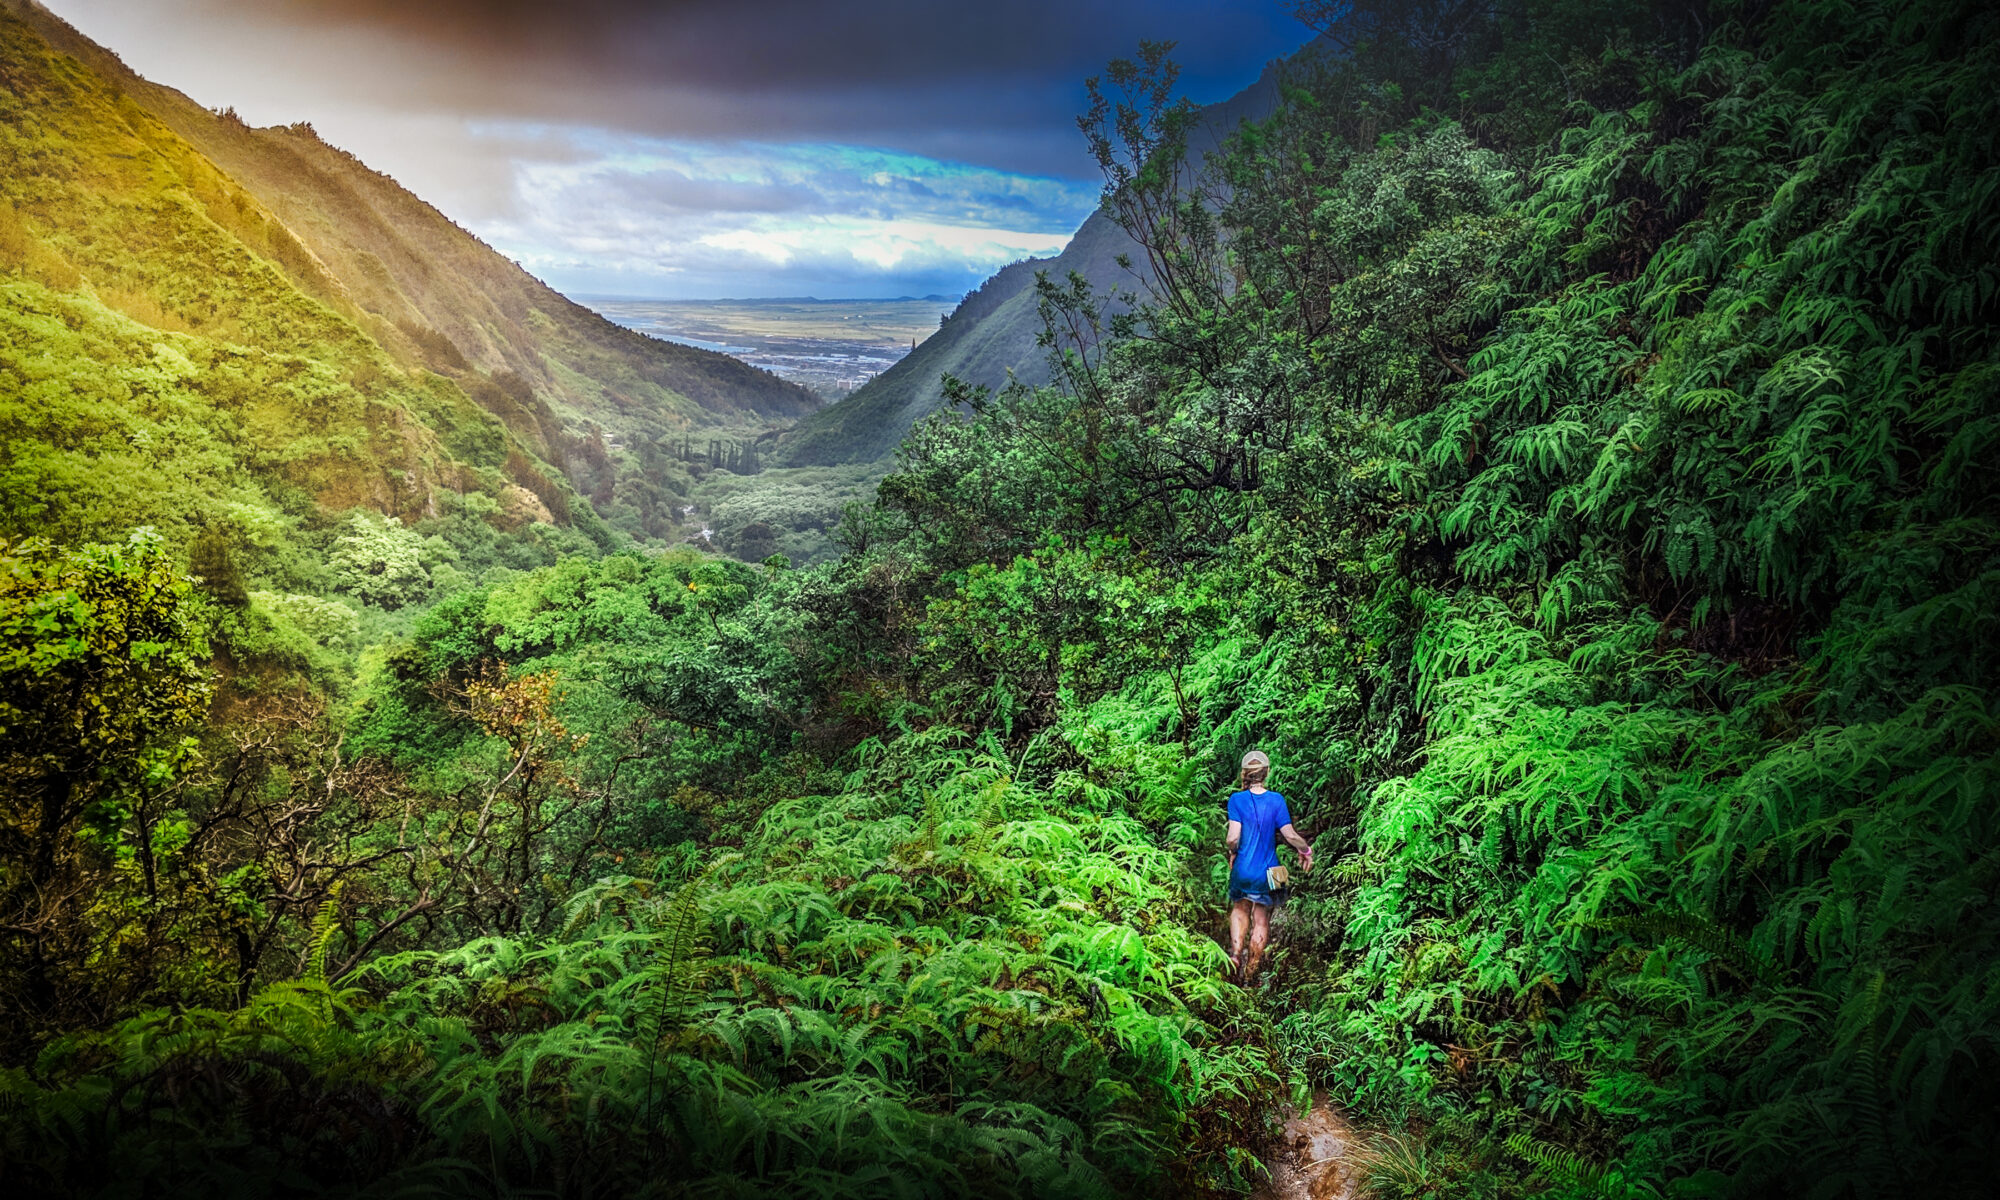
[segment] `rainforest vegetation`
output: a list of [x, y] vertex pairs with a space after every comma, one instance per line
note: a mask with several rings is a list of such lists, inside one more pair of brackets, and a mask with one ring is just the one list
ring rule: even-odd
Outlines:
[[[181, 518], [252, 477], [189, 453], [178, 476], [118, 475], [120, 501], [86, 505], [84, 485], [10, 502], [0, 557], [0, 1159], [11, 1195], [1097, 1196], [1244, 1193], [1279, 1107], [1327, 1096], [1369, 1133], [1357, 1161], [1377, 1196], [1861, 1197], [1986, 1195], [2000, 1086], [2000, 14], [1977, 0], [1442, 0], [1300, 6], [1326, 36], [1290, 67], [1281, 108], [1196, 164], [1168, 47], [1151, 45], [1094, 80], [1082, 123], [1145, 280], [1127, 304], [1078, 276], [1038, 282], [1050, 385], [951, 389], [958, 407], [917, 427], [872, 502], [848, 506], [837, 560], [806, 569], [634, 545], [614, 528], [509, 524], [482, 490], [408, 524], [366, 507], [319, 517], [311, 563], [274, 528]], [[1255, 744], [1321, 860], [1280, 913], [1273, 967], [1253, 990], [1231, 984], [1220, 947], [1222, 795]], [[160, 344], [125, 374], [124, 441], [184, 435], [185, 341], [55, 297], [52, 260], [13, 269], [7, 331], [88, 372], [127, 337]], [[369, 388], [447, 391], [385, 366], [311, 385], [336, 415]], [[255, 408], [272, 384], [245, 360], [185, 402]], [[73, 454], [10, 416], [8, 462]], [[7, 404], [61, 390], [5, 368]]]

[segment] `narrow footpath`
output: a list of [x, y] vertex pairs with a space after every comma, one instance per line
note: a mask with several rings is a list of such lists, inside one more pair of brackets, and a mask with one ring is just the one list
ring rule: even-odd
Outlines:
[[1349, 1158], [1360, 1146], [1358, 1135], [1321, 1093], [1314, 1095], [1310, 1112], [1290, 1115], [1263, 1157], [1270, 1177], [1251, 1192], [1252, 1200], [1352, 1200], [1359, 1195], [1364, 1176], [1357, 1163]]

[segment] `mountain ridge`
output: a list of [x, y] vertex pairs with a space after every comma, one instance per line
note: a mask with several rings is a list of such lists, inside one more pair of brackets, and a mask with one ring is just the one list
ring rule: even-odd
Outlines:
[[[1122, 306], [1108, 292], [1142, 292], [1147, 285], [1141, 247], [1100, 208], [1090, 213], [1058, 255], [1008, 264], [972, 291], [940, 329], [894, 365], [844, 398], [804, 417], [780, 438], [777, 460], [791, 466], [883, 462], [917, 422], [945, 407], [942, 380], [946, 374], [973, 386], [998, 390], [1015, 380], [1033, 387], [1051, 378], [1036, 339], [1042, 328], [1034, 285], [1038, 272], [1062, 281], [1073, 272], [1087, 279], [1106, 303], [1107, 315]], [[1256, 81], [1228, 99], [1203, 107], [1190, 139], [1194, 155], [1206, 158], [1244, 121], [1258, 119], [1272, 111], [1279, 97], [1278, 78], [1285, 66], [1319, 45], [1315, 40], [1287, 59], [1269, 63]], [[1119, 263], [1121, 255], [1133, 260], [1129, 268]]]
[[[442, 334], [472, 367], [521, 373], [559, 405], [575, 406], [585, 417], [606, 400], [615, 411], [647, 401], [645, 383], [684, 396], [706, 411], [763, 418], [793, 418], [818, 406], [809, 392], [725, 356], [678, 346], [623, 329], [555, 291], [401, 184], [320, 138], [309, 122], [263, 127], [248, 126], [229, 109], [213, 112], [172, 87], [150, 81], [35, 0], [0, 0], [55, 49], [90, 65], [237, 181], [280, 217], [340, 285], [340, 298], [387, 326], [369, 330], [387, 345], [427, 365], [452, 365], [448, 354], [440, 363], [425, 331]], [[577, 345], [558, 347], [561, 367], [605, 378], [597, 396], [543, 363], [528, 349], [548, 340], [531, 327], [536, 312]], [[477, 282], [477, 287], [448, 286], [460, 278]], [[723, 387], [701, 378], [704, 371], [718, 376]], [[699, 412], [687, 412], [688, 423], [699, 424]]]
[[19, 504], [5, 524], [95, 538], [141, 524], [159, 525], [174, 542], [234, 520], [216, 511], [230, 504], [306, 522], [358, 505], [412, 521], [438, 516], [446, 493], [485, 493], [498, 508], [484, 519], [512, 528], [543, 519], [606, 537], [599, 516], [642, 536], [673, 537], [691, 479], [674, 456], [657, 452], [696, 431], [784, 422], [818, 405], [811, 393], [737, 359], [627, 331], [555, 292], [400, 185], [319, 138], [309, 125], [256, 129], [148, 80], [33, 0], [0, 0], [0, 377], [12, 394], [0, 467]]

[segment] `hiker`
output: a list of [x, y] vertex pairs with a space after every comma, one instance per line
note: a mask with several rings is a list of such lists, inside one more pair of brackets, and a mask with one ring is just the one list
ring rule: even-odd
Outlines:
[[1278, 863], [1277, 844], [1281, 838], [1298, 852], [1301, 871], [1312, 870], [1312, 846], [1293, 826], [1285, 796], [1265, 788], [1271, 761], [1263, 751], [1254, 749], [1243, 755], [1237, 791], [1228, 797], [1226, 843], [1230, 866], [1230, 956], [1239, 982], [1246, 986], [1254, 980], [1269, 940], [1269, 919], [1279, 893], [1288, 883], [1286, 869]]

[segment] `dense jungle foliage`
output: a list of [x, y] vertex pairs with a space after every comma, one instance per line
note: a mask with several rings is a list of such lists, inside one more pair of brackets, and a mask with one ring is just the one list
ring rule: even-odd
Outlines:
[[[1375, 1132], [1360, 1162], [1379, 1196], [1983, 1196], [2000, 1102], [2000, 694], [2000, 472], [2000, 17], [1978, 2], [1443, 3], [1302, 5], [1330, 52], [1296, 63], [1284, 106], [1196, 173], [1177, 151], [1189, 120], [1163, 46], [1111, 67], [1082, 123], [1107, 173], [1106, 207], [1142, 244], [1154, 289], [1116, 317], [1080, 278], [1039, 284], [1053, 385], [956, 391], [962, 413], [920, 426], [873, 504], [848, 509], [839, 561], [805, 570], [627, 548], [482, 569], [452, 589], [416, 589], [414, 534], [364, 517], [345, 536], [346, 601], [262, 591], [168, 531], [9, 540], [0, 551], [0, 726], [3, 730], [0, 1150], [15, 1194], [1196, 1195], [1246, 1191], [1275, 1108], [1323, 1092]], [[1222, 795], [1246, 747], [1261, 746], [1322, 862], [1280, 912], [1274, 966], [1254, 991], [1227, 982], [1220, 948]]]

